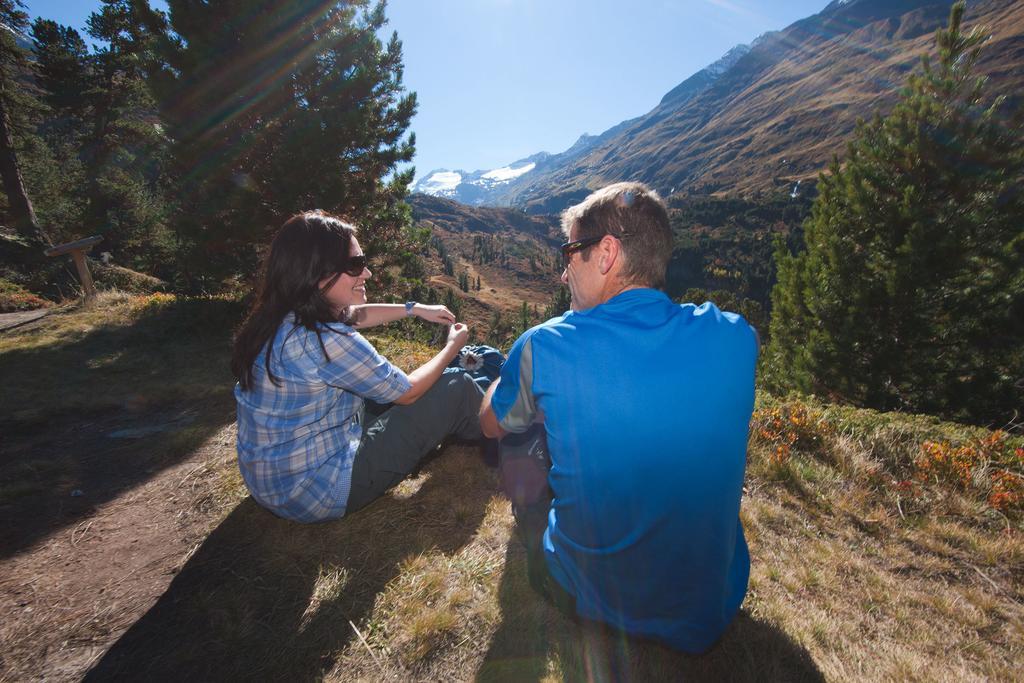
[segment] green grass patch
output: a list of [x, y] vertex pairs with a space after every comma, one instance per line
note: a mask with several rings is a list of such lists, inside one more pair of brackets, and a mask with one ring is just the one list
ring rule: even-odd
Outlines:
[[194, 402], [230, 391], [233, 383], [228, 364], [232, 329], [241, 317], [242, 309], [238, 300], [219, 298], [180, 299], [168, 294], [134, 295], [103, 293], [92, 303], [81, 303], [56, 311], [29, 329], [15, 329], [0, 336], [0, 376], [4, 376], [5, 390], [0, 397], [0, 413], [9, 429], [32, 429], [59, 416], [95, 414], [113, 409], [148, 409], [180, 401]]

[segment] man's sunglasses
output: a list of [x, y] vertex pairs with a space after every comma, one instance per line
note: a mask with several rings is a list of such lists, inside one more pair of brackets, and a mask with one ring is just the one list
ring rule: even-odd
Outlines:
[[560, 245], [560, 249], [562, 257], [563, 266], [568, 266], [569, 261], [572, 254], [587, 248], [601, 241], [605, 235], [593, 237], [567, 242]]
[[567, 242], [560, 245], [560, 249], [562, 257], [563, 266], [567, 267], [572, 254], [587, 248], [599, 242], [606, 236], [610, 236], [620, 240], [630, 234], [625, 232], [620, 235], [614, 235], [607, 233], [598, 236]]
[[356, 277], [360, 276], [366, 267], [368, 262], [365, 254], [361, 254], [356, 256], [352, 256], [348, 258], [348, 267], [343, 269], [342, 272], [351, 276]]

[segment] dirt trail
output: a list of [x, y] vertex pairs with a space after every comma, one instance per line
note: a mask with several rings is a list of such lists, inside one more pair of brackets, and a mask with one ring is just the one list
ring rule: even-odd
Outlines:
[[199, 499], [210, 489], [209, 480], [216, 468], [211, 465], [233, 457], [234, 424], [221, 428], [204, 446], [143, 482], [125, 489], [66, 526], [61, 527], [0, 563], [0, 653], [0, 680], [77, 680], [155, 602], [219, 518], [221, 512]]
[[0, 314], [0, 332], [20, 326], [37, 320], [45, 316], [50, 312], [46, 309], [36, 309], [36, 310], [12, 312]]

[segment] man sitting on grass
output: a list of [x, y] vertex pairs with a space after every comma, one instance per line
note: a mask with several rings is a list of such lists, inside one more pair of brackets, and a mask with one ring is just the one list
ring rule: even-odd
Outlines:
[[657, 195], [640, 183], [621, 183], [604, 188], [564, 213], [562, 226], [569, 240], [561, 247], [565, 268], [561, 279], [571, 290], [572, 310], [527, 331], [515, 342], [499, 378], [485, 395], [480, 414], [482, 430], [490, 437], [501, 439], [502, 482], [513, 504], [518, 530], [527, 548], [531, 585], [564, 611], [692, 653], [710, 648], [735, 616], [746, 592], [750, 561], [739, 518], [749, 420], [753, 409], [757, 333], [738, 315], [721, 311], [713, 305], [674, 304], [660, 289], [674, 244], [665, 207]]

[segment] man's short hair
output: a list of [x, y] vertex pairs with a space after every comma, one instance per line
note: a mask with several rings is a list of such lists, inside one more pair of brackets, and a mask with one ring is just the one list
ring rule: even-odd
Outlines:
[[[608, 234], [620, 238], [625, 258], [623, 277], [631, 284], [656, 288], [663, 288], [667, 266], [673, 250], [673, 238], [665, 205], [657, 193], [643, 184], [636, 182], [620, 182], [596, 191], [580, 203], [565, 210], [562, 215], [562, 229], [568, 239], [574, 226], [577, 240]], [[590, 258], [585, 251], [582, 258]]]

